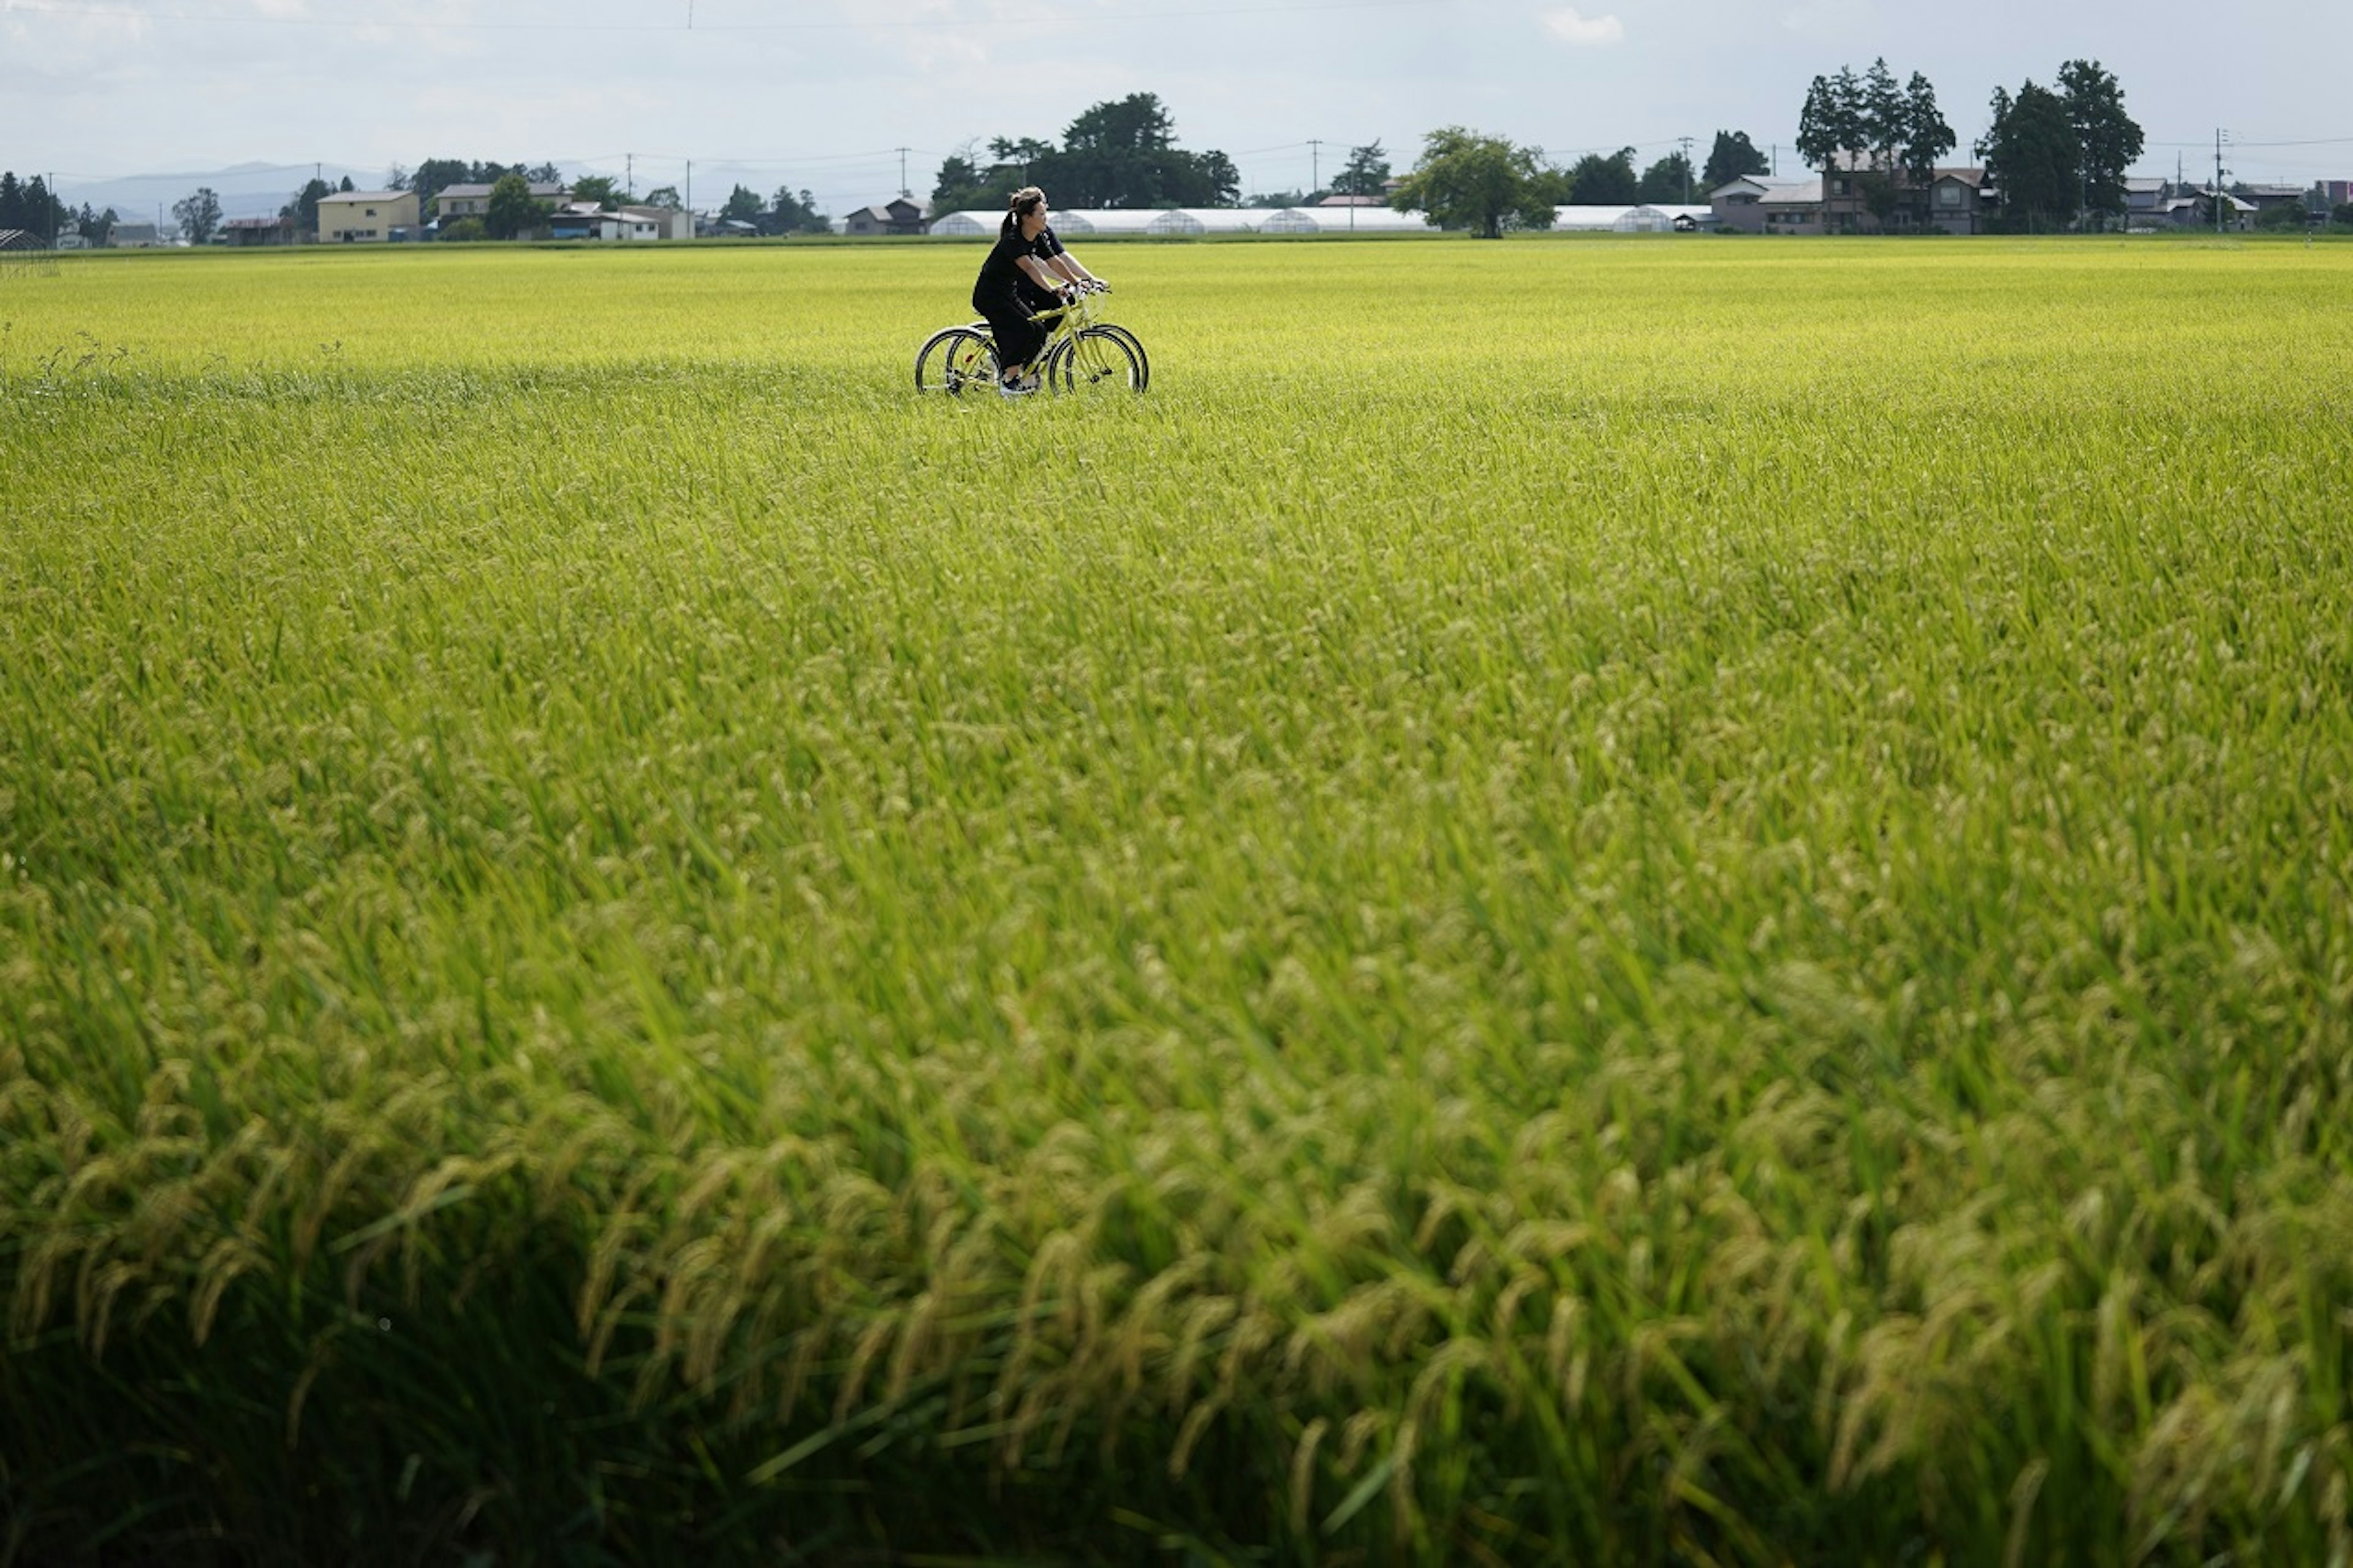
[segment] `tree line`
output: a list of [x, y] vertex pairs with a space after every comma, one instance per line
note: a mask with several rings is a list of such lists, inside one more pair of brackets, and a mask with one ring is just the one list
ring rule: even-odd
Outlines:
[[55, 195], [42, 177], [35, 174], [20, 182], [13, 171], [0, 172], [0, 230], [17, 230], [37, 237], [46, 245], [67, 234], [76, 234], [94, 245], [105, 245], [120, 217], [111, 207], [97, 212], [86, 202], [77, 210]]
[[[1243, 197], [1239, 172], [1223, 152], [1191, 153], [1179, 146], [1172, 115], [1155, 93], [1095, 103], [1065, 128], [1060, 144], [1033, 138], [993, 138], [984, 162], [975, 142], [942, 163], [931, 194], [931, 211], [1001, 211], [1013, 190], [1039, 184], [1056, 205], [1076, 208], [1313, 205], [1330, 195], [1380, 198], [1390, 195], [1392, 165], [1379, 142], [1353, 147], [1331, 182], [1312, 192], [1266, 192]], [[1745, 132], [1718, 132], [1704, 173], [1679, 151], [1638, 171], [1635, 148], [1590, 153], [1563, 169], [1541, 152], [1451, 126], [1430, 135], [1421, 162], [1405, 182], [1413, 195], [1397, 204], [1428, 211], [1443, 225], [1497, 234], [1505, 226], [1548, 226], [1552, 207], [1575, 203], [1607, 205], [1702, 200], [1706, 191], [1746, 174], [1765, 172], [1770, 164]]]
[[1173, 118], [1155, 94], [1146, 92], [1096, 103], [1066, 126], [1060, 145], [1035, 138], [994, 137], [987, 143], [993, 161], [983, 164], [973, 144], [944, 160], [935, 179], [931, 205], [934, 213], [974, 209], [1002, 210], [1010, 193], [1029, 184], [1043, 186], [1055, 205], [1076, 208], [1235, 205], [1240, 195], [1239, 170], [1223, 152], [1193, 153], [1178, 147]]

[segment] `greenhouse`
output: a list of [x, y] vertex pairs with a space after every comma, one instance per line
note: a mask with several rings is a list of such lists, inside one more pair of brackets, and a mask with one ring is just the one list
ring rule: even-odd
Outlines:
[[1633, 233], [1672, 232], [1715, 221], [1712, 207], [1674, 204], [1630, 205], [1567, 205], [1555, 207], [1553, 228], [1556, 232], [1605, 232]]
[[[1052, 227], [1065, 239], [1089, 236], [1198, 237], [1214, 235], [1256, 234], [1296, 236], [1434, 232], [1420, 213], [1399, 213], [1386, 207], [1314, 209], [1258, 207], [1254, 208], [1119, 209], [1050, 210]], [[999, 233], [1004, 214], [983, 210], [959, 210], [934, 220], [928, 233], [945, 237], [993, 238]]]

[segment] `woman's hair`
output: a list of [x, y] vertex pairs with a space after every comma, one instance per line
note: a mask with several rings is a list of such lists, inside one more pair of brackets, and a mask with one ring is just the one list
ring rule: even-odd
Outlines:
[[1032, 185], [1023, 187], [1012, 193], [1008, 198], [1008, 211], [1001, 225], [1001, 233], [1008, 234], [1012, 233], [1019, 219], [1037, 210], [1046, 200], [1041, 188]]

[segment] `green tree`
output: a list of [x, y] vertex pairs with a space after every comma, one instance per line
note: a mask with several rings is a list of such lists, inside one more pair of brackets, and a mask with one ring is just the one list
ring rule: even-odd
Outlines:
[[86, 202], [79, 210], [77, 227], [83, 238], [93, 246], [103, 247], [108, 244], [113, 229], [120, 220], [115, 209], [110, 207], [101, 212], [95, 212]]
[[2264, 207], [2258, 213], [2255, 222], [2259, 229], [2301, 231], [2308, 226], [2308, 218], [2306, 207], [2299, 202], [2280, 204]]
[[570, 189], [570, 200], [575, 204], [594, 202], [601, 212], [617, 212], [622, 205], [624, 194], [618, 182], [609, 176], [589, 175], [574, 181]]
[[2056, 226], [2075, 207], [2081, 195], [2078, 143], [2065, 104], [2058, 95], [2028, 79], [2015, 97], [1997, 86], [1991, 102], [1991, 126], [1978, 149], [2000, 195], [2006, 225], [2029, 231]]
[[171, 210], [184, 236], [191, 245], [206, 245], [221, 222], [222, 213], [217, 195], [209, 187], [201, 187], [174, 204]]
[[464, 160], [429, 158], [418, 163], [409, 177], [408, 188], [419, 196], [421, 211], [432, 212], [435, 200], [442, 191], [454, 184], [474, 183], [474, 165]]
[[931, 195], [931, 209], [936, 216], [957, 211], [1001, 211], [1017, 183], [1008, 177], [998, 177], [976, 163], [970, 143], [962, 151], [944, 159], [937, 174]]
[[1632, 205], [1639, 199], [1640, 181], [1634, 170], [1634, 148], [1625, 147], [1613, 154], [1586, 153], [1567, 172], [1567, 201], [1588, 205]]
[[280, 209], [280, 217], [291, 219], [300, 230], [315, 236], [319, 228], [319, 204], [322, 197], [332, 193], [332, 188], [322, 179], [314, 178], [307, 182], [292, 200]]
[[484, 218], [484, 228], [492, 238], [513, 239], [536, 227], [548, 212], [548, 205], [531, 195], [530, 181], [520, 172], [509, 172], [492, 181]]
[[1933, 85], [1921, 74], [1915, 71], [1907, 82], [1902, 112], [1903, 121], [1898, 161], [1915, 186], [1923, 193], [1933, 179], [1937, 160], [1950, 152], [1957, 142], [1954, 132], [1938, 108]]
[[1159, 205], [1210, 205], [1239, 195], [1239, 174], [1222, 153], [1195, 154], [1177, 148], [1173, 118], [1155, 94], [1145, 92], [1092, 105], [1066, 128], [1061, 149], [1030, 163], [1030, 182], [1045, 187], [1054, 204], [1072, 207], [1146, 207]]
[[1238, 168], [1222, 151], [1212, 150], [1194, 156], [1198, 175], [1205, 192], [1204, 205], [1211, 206], [1230, 206], [1239, 204], [1240, 194], [1240, 179]]
[[739, 222], [756, 226], [760, 224], [766, 211], [758, 195], [739, 184], [733, 186], [729, 196], [716, 215], [721, 222]]
[[1004, 170], [1006, 193], [1038, 180], [1037, 171], [1050, 164], [1058, 153], [1052, 143], [1033, 138], [993, 138], [988, 145], [998, 169]]
[[1892, 170], [1898, 165], [1898, 151], [1904, 142], [1906, 123], [1905, 101], [1894, 74], [1883, 57], [1878, 57], [1864, 74], [1862, 102], [1862, 150], [1874, 169]]
[[677, 186], [665, 184], [654, 188], [649, 192], [641, 205], [674, 211], [682, 210], [683, 203]]
[[2094, 61], [2077, 58], [2063, 64], [2058, 74], [2058, 91], [2076, 140], [2080, 205], [2089, 212], [2121, 216], [2126, 213], [2125, 171], [2144, 149], [2143, 131], [2125, 110], [2123, 91], [2116, 77]]
[[1506, 227], [1549, 228], [1554, 218], [1554, 183], [1537, 148], [1514, 146], [1502, 138], [1483, 136], [1457, 125], [1429, 132], [1419, 162], [1389, 199], [1398, 210], [1419, 210], [1445, 228], [1470, 230], [1490, 238], [1499, 237]]
[[1643, 203], [1683, 204], [1691, 200], [1696, 178], [1687, 155], [1679, 151], [1653, 163], [1642, 174], [1638, 184], [1636, 200]]
[[1703, 172], [1703, 184], [1709, 193], [1745, 175], [1767, 174], [1771, 164], [1745, 132], [1732, 132], [1718, 130]]
[[2330, 209], [2330, 220], [2333, 225], [2349, 227], [2353, 227], [2353, 203], [2344, 203], [2336, 205]]
[[826, 233], [830, 230], [827, 216], [818, 211], [810, 193], [806, 188], [797, 193], [789, 187], [780, 187], [772, 197], [770, 209], [762, 220], [763, 231], [778, 234], [808, 233]]
[[1391, 166], [1380, 142], [1371, 143], [1352, 148], [1346, 163], [1332, 183], [1333, 194], [1354, 196], [1380, 196], [1391, 174]]
[[1809, 166], [1828, 170], [1840, 153], [1859, 151], [1866, 142], [1862, 86], [1851, 68], [1843, 66], [1835, 78], [1814, 77], [1799, 116], [1797, 149]]

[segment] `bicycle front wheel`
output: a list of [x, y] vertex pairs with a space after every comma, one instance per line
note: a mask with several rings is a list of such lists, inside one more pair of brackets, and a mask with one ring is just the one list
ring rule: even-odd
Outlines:
[[1110, 322], [1099, 323], [1099, 330], [1122, 338], [1134, 352], [1140, 370], [1140, 378], [1135, 388], [1139, 393], [1148, 387], [1151, 370], [1148, 357], [1140, 341], [1133, 331], [1124, 326]]
[[998, 376], [993, 343], [987, 335], [959, 326], [936, 333], [920, 348], [915, 363], [915, 381], [918, 392], [944, 392], [955, 396], [969, 387], [987, 388]]
[[1044, 369], [1047, 384], [1058, 395], [1115, 392], [1142, 393], [1147, 374], [1140, 350], [1126, 336], [1098, 326], [1082, 330], [1054, 353]]

